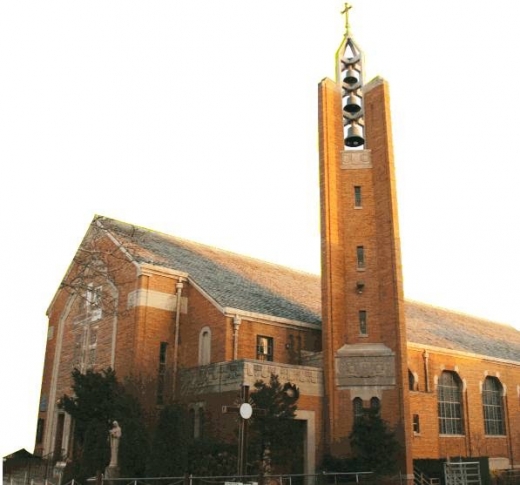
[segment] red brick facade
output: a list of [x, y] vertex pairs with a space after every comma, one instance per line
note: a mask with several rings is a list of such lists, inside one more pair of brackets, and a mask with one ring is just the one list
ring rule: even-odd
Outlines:
[[[420, 427], [418, 432], [414, 432], [412, 449], [414, 458], [444, 458], [458, 456], [490, 456], [492, 466], [497, 467], [520, 466], [520, 402], [518, 394], [518, 384], [520, 380], [520, 363], [505, 361], [415, 344], [409, 344], [409, 368], [414, 376], [413, 383], [409, 382], [411, 409], [411, 413], [418, 416]], [[462, 382], [462, 401], [463, 435], [444, 435], [439, 432], [438, 403], [438, 380], [443, 371], [455, 372]], [[484, 380], [489, 376], [496, 377], [502, 386], [505, 433], [500, 435], [487, 435], [484, 424], [483, 397], [482, 387]]]
[[[95, 251], [104, 264], [106, 278], [95, 277], [99, 263], [81, 261], [81, 249], [49, 309], [49, 335], [41, 395], [40, 419], [44, 421], [43, 439], [36, 444], [36, 452], [43, 455], [51, 453], [68, 454], [72, 447], [70, 419], [59, 409], [58, 400], [65, 393], [70, 393], [72, 368], [100, 370], [111, 366], [116, 370], [119, 379], [140, 388], [141, 399], [147, 415], [152, 415], [171, 399], [183, 400], [195, 409], [202, 408], [212, 431], [233, 440], [236, 421], [222, 414], [222, 405], [232, 405], [240, 394], [241, 384], [252, 386], [259, 378], [267, 382], [273, 372], [283, 380], [294, 382], [302, 391], [297, 418], [312, 423], [312, 442], [310, 466], [314, 467], [316, 456], [322, 454], [322, 437], [314, 431], [321, 429], [321, 371], [313, 366], [302, 365], [306, 355], [320, 349], [320, 326], [231, 308], [224, 308], [187, 273], [158, 265], [137, 263], [140, 249], [127, 242], [124, 251], [111, 236], [100, 235], [95, 220], [85, 241], [95, 240]], [[258, 355], [258, 336], [272, 339], [273, 346], [267, 361]], [[160, 348], [164, 348], [165, 373], [163, 386], [159, 390]], [[92, 303], [92, 290], [97, 289], [106, 298], [98, 309]], [[239, 257], [239, 264], [252, 264], [251, 271], [256, 272], [259, 261]], [[204, 333], [208, 336], [207, 350], [203, 349]], [[90, 268], [78, 276], [81, 266]], [[179, 308], [176, 300], [180, 290]], [[176, 327], [179, 331], [176, 346]]]

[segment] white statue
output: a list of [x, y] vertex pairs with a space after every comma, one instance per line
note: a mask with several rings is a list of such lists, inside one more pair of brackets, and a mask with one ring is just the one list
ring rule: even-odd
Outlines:
[[113, 421], [112, 426], [109, 432], [110, 449], [111, 453], [109, 467], [118, 467], [118, 456], [119, 442], [122, 435], [121, 429], [117, 421]]

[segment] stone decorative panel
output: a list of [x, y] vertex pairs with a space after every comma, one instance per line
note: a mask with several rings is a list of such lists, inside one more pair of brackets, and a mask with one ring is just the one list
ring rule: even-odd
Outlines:
[[358, 344], [356, 345], [344, 345], [336, 354], [336, 378], [338, 387], [341, 388], [375, 386], [394, 386], [396, 381], [395, 370], [395, 354], [387, 347], [382, 344]]
[[250, 385], [251, 389], [256, 381], [261, 380], [268, 382], [272, 373], [279, 376], [281, 382], [290, 381], [300, 389], [302, 395], [323, 396], [323, 373], [321, 369], [303, 366], [293, 366], [285, 364], [266, 363], [255, 361], [241, 360], [237, 361], [217, 363], [183, 370], [180, 375], [181, 396], [212, 393], [217, 393], [238, 390], [242, 384]]
[[341, 169], [366, 169], [372, 167], [371, 152], [370, 150], [346, 150], [341, 153]]
[[291, 366], [284, 364], [273, 364], [269, 365], [263, 364], [258, 364], [250, 362], [245, 362], [245, 383], [252, 386], [257, 380], [263, 380], [267, 382], [272, 374], [278, 375], [281, 381], [288, 381], [298, 386], [302, 394], [309, 395], [323, 395], [322, 387], [323, 383], [322, 376], [322, 370], [316, 368], [301, 366]]

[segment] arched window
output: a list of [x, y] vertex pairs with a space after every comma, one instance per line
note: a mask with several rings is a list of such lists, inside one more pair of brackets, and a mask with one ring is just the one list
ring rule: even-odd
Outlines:
[[199, 365], [206, 365], [210, 363], [211, 359], [211, 332], [210, 328], [206, 326], [201, 331], [199, 335]]
[[503, 400], [502, 396], [503, 392], [502, 386], [500, 382], [497, 378], [488, 376], [484, 381], [482, 392], [483, 409], [485, 430], [485, 435], [505, 435], [505, 428], [504, 415]]
[[464, 434], [462, 407], [462, 384], [457, 374], [453, 372], [445, 371], [440, 375], [438, 382], [437, 399], [438, 397], [438, 407], [439, 429], [440, 434], [455, 435], [459, 435]]
[[378, 413], [380, 412], [381, 402], [380, 404], [380, 399], [376, 397], [372, 397], [370, 401], [370, 408], [374, 411]]
[[364, 411], [363, 410], [363, 402], [361, 398], [357, 397], [353, 400], [353, 408], [354, 420], [355, 420], [363, 416]]

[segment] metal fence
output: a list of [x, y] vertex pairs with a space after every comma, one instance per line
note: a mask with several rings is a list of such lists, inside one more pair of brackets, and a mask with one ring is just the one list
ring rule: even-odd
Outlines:
[[97, 479], [93, 478], [88, 480], [86, 485], [343, 485], [361, 483], [365, 485], [370, 485], [373, 480], [373, 472], [329, 473], [325, 472], [318, 474], [272, 474], [263, 476], [259, 475], [234, 476], [201, 476], [187, 475], [180, 477], [164, 477], [158, 478], [154, 477], [142, 478], [120, 478], [116, 479], [112, 478], [101, 477]]
[[[55, 474], [52, 478], [46, 478], [32, 477], [26, 472], [4, 476], [3, 485], [348, 485], [353, 484], [372, 485], [376, 483], [373, 473], [369, 472], [335, 473], [305, 474], [292, 474], [261, 476], [257, 475], [241, 476], [199, 476], [187, 475], [178, 477], [110, 478], [102, 476], [90, 478], [84, 483], [74, 480], [63, 483], [59, 474]], [[401, 480], [397, 480], [392, 482], [396, 484]]]
[[481, 485], [480, 462], [446, 462], [444, 465], [445, 481], [446, 485]]

